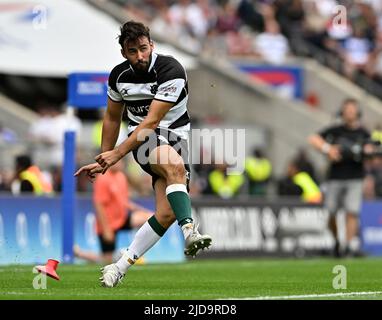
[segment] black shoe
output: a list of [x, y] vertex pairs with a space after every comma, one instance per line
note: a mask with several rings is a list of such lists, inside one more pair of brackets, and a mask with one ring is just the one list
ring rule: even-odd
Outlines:
[[367, 256], [367, 254], [361, 250], [360, 249], [356, 250], [352, 250], [348, 247], [347, 247], [345, 252], [345, 256], [351, 258], [362, 258]]
[[340, 244], [337, 240], [335, 243], [335, 245], [333, 251], [333, 256], [336, 258], [342, 258], [343, 256], [342, 252], [341, 251]]
[[362, 258], [367, 257], [367, 254], [361, 250], [358, 250], [354, 252], [353, 255], [355, 258]]
[[344, 250], [344, 257], [349, 258], [351, 258], [353, 254], [349, 247], [347, 245]]

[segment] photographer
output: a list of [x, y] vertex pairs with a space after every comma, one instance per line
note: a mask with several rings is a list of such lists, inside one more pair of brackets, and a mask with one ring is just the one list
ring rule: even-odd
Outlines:
[[328, 209], [330, 214], [329, 221], [329, 227], [335, 239], [334, 255], [339, 258], [342, 254], [338, 238], [336, 219], [336, 214], [342, 207], [346, 213], [346, 242], [345, 255], [355, 254], [360, 253], [350, 246], [350, 243], [358, 233], [358, 217], [362, 202], [362, 196], [364, 172], [364, 160], [367, 155], [373, 153], [374, 147], [370, 142], [370, 134], [366, 129], [362, 127], [360, 122], [361, 112], [358, 102], [353, 99], [346, 99], [343, 103], [339, 112], [342, 122], [338, 125], [332, 126], [309, 138], [310, 144], [326, 155], [330, 162], [327, 185], [327, 189], [325, 195], [325, 205]]

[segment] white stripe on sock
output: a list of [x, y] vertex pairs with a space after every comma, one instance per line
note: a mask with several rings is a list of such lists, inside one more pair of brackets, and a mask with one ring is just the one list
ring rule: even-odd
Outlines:
[[182, 184], [173, 184], [168, 186], [167, 185], [166, 192], [166, 196], [171, 193], [179, 191], [184, 192], [188, 194], [187, 190], [186, 185]]

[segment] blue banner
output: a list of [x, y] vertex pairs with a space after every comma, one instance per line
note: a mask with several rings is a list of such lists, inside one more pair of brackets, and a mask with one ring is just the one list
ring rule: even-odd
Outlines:
[[15, 197], [0, 197], [0, 264], [34, 264], [44, 262], [49, 258], [61, 260], [62, 252], [62, 238], [61, 240], [62, 228], [60, 206], [60, 198]]
[[[79, 198], [77, 201], [77, 212], [75, 216], [74, 224], [75, 228], [74, 232], [75, 236], [75, 243], [84, 251], [99, 253], [101, 252], [98, 242], [98, 237], [95, 231], [95, 215], [92, 201], [88, 198]], [[167, 231], [160, 241], [151, 248], [144, 256], [145, 263], [160, 262], [180, 262], [185, 260], [184, 253], [183, 254], [184, 244], [183, 235], [178, 225], [175, 222]], [[137, 230], [132, 230], [130, 231], [122, 231], [117, 234], [116, 243], [117, 253], [122, 250], [126, 249], [128, 245], [132, 242], [134, 235]], [[134, 199], [134, 202], [143, 207], [155, 211], [155, 203], [153, 199], [149, 198], [147, 199]]]
[[370, 255], [382, 256], [382, 201], [370, 201], [363, 203], [360, 220], [361, 226], [361, 232], [362, 248], [364, 252]]
[[[61, 197], [42, 197], [24, 196], [20, 197], [6, 196], [0, 196], [0, 265], [9, 264], [39, 264], [44, 263], [49, 259], [56, 259], [63, 262], [63, 221], [61, 211]], [[78, 245], [84, 250], [100, 254], [100, 249], [97, 236], [95, 232], [95, 215], [93, 205], [90, 197], [81, 197], [76, 199], [76, 211], [74, 217], [74, 243]], [[183, 252], [183, 237], [179, 227], [175, 223], [151, 250], [144, 255], [145, 263], [158, 262], [180, 262], [185, 260]], [[131, 242], [136, 230], [120, 232], [117, 237], [117, 250], [125, 249]], [[153, 210], [155, 206], [154, 199], [135, 199], [134, 201], [146, 208]], [[81, 262], [79, 259], [74, 262]]]
[[94, 108], [105, 107], [107, 104], [107, 99], [108, 73], [74, 73], [69, 75], [68, 84], [68, 105], [73, 107], [80, 108]]
[[[44, 263], [49, 259], [56, 259], [63, 262], [63, 219], [61, 211], [61, 197], [42, 197], [24, 196], [20, 197], [6, 196], [0, 196], [0, 265], [9, 264], [39, 264]], [[362, 250], [370, 256], [382, 256], [382, 201], [368, 201], [363, 203], [360, 219]], [[80, 246], [82, 250], [100, 254], [100, 249], [97, 235], [95, 231], [95, 225], [96, 219], [91, 198], [87, 197], [76, 197], [76, 209], [74, 217], [74, 243]], [[145, 254], [144, 259], [145, 263], [160, 262], [180, 262], [185, 260], [183, 252], [183, 237], [179, 227], [175, 223], [155, 246]], [[117, 251], [124, 249], [131, 243], [136, 230], [122, 231], [117, 235]], [[151, 210], [155, 209], [154, 199], [134, 199], [138, 204]], [[75, 259], [76, 264], [82, 260]]]
[[282, 95], [289, 98], [302, 99], [304, 98], [303, 85], [303, 71], [302, 67], [282, 66], [257, 65], [240, 63], [235, 66], [240, 70], [250, 75], [251, 78], [255, 81], [264, 83], [269, 85], [277, 91]]

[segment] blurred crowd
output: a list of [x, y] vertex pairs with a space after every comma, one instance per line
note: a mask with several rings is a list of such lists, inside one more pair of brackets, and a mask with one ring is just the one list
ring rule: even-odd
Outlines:
[[[382, 83], [382, 2], [378, 0], [193, 0], [181, 0], [177, 1], [167, 0], [112, 0], [128, 10], [133, 17], [150, 23], [151, 29], [169, 40], [173, 40], [196, 53], [206, 52], [210, 54], [258, 58], [270, 64], [281, 64], [286, 62], [291, 54], [306, 55], [322, 60], [339, 60], [340, 65], [334, 68], [352, 80], [360, 73], [376, 82]], [[332, 54], [325, 58], [317, 56], [317, 52]]]
[[[297, 149], [295, 155], [292, 159], [286, 159], [284, 175], [274, 175], [273, 165], [263, 149], [256, 146], [246, 155], [243, 174], [229, 174], [230, 166], [221, 159], [217, 160], [213, 155], [208, 158], [213, 159], [212, 164], [205, 160], [208, 156], [202, 146], [200, 164], [191, 164], [192, 176], [190, 187], [191, 196], [210, 196], [225, 199], [246, 196], [254, 197], [285, 196], [299, 197], [302, 201], [312, 203], [320, 203], [322, 199], [322, 184], [326, 179], [310, 159], [306, 148]], [[66, 129], [74, 130], [79, 138], [82, 134], [83, 128], [81, 121], [73, 114], [65, 114], [58, 109], [43, 104], [38, 110], [40, 117], [29, 129], [28, 147], [24, 153], [17, 154], [14, 158], [13, 168], [6, 170], [0, 166], [0, 192], [10, 192], [15, 195], [25, 192], [33, 193], [37, 195], [52, 195], [62, 191], [63, 136]], [[142, 170], [132, 157], [128, 155], [124, 170], [131, 188], [131, 196], [152, 196], [151, 177]], [[366, 177], [364, 185], [364, 197], [368, 199], [382, 198], [382, 155], [377, 155], [365, 160], [366, 172]], [[99, 114], [100, 120], [92, 123], [90, 132], [89, 143], [85, 145], [79, 143], [77, 147], [77, 168], [100, 152], [103, 109]], [[17, 141], [17, 136], [3, 124], [0, 131], [1, 145], [8, 146]], [[77, 192], [91, 192], [94, 188], [84, 175], [77, 178]], [[372, 140], [382, 143], [382, 127], [377, 127], [372, 133]], [[126, 127], [122, 125], [117, 145], [126, 137]], [[197, 127], [203, 127], [203, 124], [198, 122]]]

